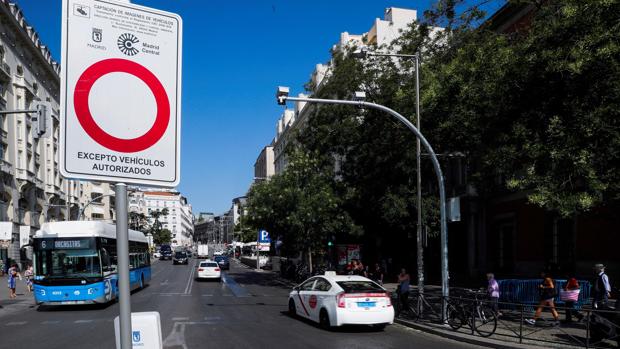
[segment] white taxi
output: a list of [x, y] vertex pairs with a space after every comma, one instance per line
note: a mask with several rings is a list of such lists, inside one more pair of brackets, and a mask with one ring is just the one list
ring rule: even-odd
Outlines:
[[203, 260], [205, 261], [200, 261], [197, 267], [196, 271], [196, 275], [197, 279], [214, 279], [221, 280], [221, 270], [217, 262], [209, 260]]
[[294, 288], [290, 294], [288, 307], [290, 315], [303, 317], [318, 322], [322, 327], [327, 329], [333, 326], [352, 325], [371, 325], [380, 329], [394, 322], [394, 311], [388, 291], [370, 279], [361, 276], [343, 275], [337, 275], [333, 272], [326, 272], [325, 275], [311, 277]]

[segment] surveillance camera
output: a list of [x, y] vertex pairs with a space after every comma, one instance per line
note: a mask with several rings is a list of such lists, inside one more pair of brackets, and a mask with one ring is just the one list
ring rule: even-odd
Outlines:
[[355, 91], [353, 95], [353, 100], [358, 101], [364, 101], [366, 98], [366, 93], [362, 91]]
[[368, 47], [366, 46], [361, 46], [361, 47], [353, 52], [352, 55], [354, 58], [365, 59], [368, 55]]
[[285, 105], [286, 103], [286, 99], [289, 95], [289, 91], [290, 91], [289, 87], [279, 86], [278, 85], [277, 91], [276, 98], [277, 96], [277, 101], [279, 105]]

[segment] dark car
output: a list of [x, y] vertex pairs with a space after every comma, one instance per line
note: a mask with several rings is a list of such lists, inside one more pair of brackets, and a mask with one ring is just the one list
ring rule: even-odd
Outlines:
[[173, 264], [187, 264], [189, 263], [189, 259], [186, 252], [175, 252], [173, 259], [172, 258]]
[[229, 262], [229, 258], [226, 256], [215, 256], [214, 259], [214, 261], [218, 263], [218, 264], [222, 270], [229, 270], [230, 265]]
[[171, 260], [172, 258], [172, 250], [170, 246], [168, 245], [162, 245], [160, 248], [160, 252], [161, 254], [159, 259], [162, 260]]

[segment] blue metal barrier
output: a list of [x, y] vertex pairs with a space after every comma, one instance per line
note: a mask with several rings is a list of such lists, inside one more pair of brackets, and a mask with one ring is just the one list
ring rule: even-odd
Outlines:
[[[541, 279], [531, 279], [527, 280], [515, 279], [508, 279], [506, 280], [498, 280], [500, 291], [500, 302], [513, 303], [528, 304], [533, 306], [538, 304], [540, 300], [539, 286], [543, 280]], [[576, 307], [579, 309], [583, 304], [587, 304], [590, 298], [591, 286], [588, 281], [578, 280], [581, 289]], [[559, 291], [563, 288], [567, 281], [568, 280], [554, 279], [554, 283], [557, 293], [554, 304], [562, 306], [564, 302], [560, 300]]]

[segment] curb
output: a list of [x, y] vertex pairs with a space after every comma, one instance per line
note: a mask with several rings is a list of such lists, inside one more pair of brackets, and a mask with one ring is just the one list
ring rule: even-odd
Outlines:
[[394, 322], [404, 326], [409, 327], [424, 332], [457, 341], [490, 348], [503, 349], [518, 349], [531, 348], [531, 345], [514, 343], [509, 344], [495, 340], [489, 339], [479, 339], [475, 336], [471, 336], [454, 332], [444, 331], [427, 326], [395, 318]]

